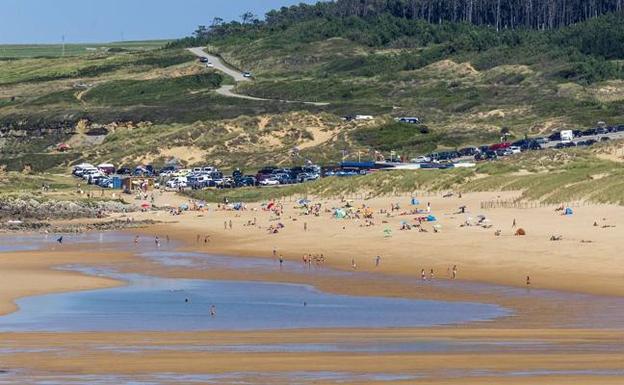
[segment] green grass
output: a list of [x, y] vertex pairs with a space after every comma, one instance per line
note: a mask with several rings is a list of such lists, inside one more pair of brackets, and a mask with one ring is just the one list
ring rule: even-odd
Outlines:
[[82, 99], [88, 103], [113, 106], [122, 106], [148, 104], [181, 103], [188, 99], [191, 93], [200, 91], [213, 90], [219, 87], [223, 81], [223, 76], [219, 73], [211, 72], [206, 74], [186, 76], [170, 79], [138, 80], [122, 80], [109, 82], [96, 87], [88, 92]]
[[[169, 43], [169, 40], [155, 40], [151, 41], [137, 41], [85, 44], [65, 44], [65, 56], [83, 56], [109, 52], [130, 52], [156, 50], [163, 47]], [[0, 58], [57, 58], [62, 57], [64, 47], [60, 44], [30, 44], [8, 45], [0, 45]]]

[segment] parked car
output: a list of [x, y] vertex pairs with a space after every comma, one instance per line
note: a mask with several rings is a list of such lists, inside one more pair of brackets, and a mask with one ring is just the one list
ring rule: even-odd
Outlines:
[[522, 148], [517, 146], [512, 146], [507, 150], [511, 151], [512, 154], [518, 154], [522, 152]]
[[236, 186], [239, 187], [248, 187], [257, 186], [257, 181], [255, 177], [254, 176], [246, 175], [248, 176], [243, 176], [237, 179], [236, 182]]
[[252, 73], [250, 72], [244, 72], [243, 75], [243, 77], [248, 78], [252, 78]]
[[433, 160], [429, 157], [425, 156], [419, 156], [411, 160], [411, 163], [427, 163], [432, 161]]
[[561, 134], [558, 132], [556, 132], [548, 136], [549, 141], [561, 141]]
[[171, 188], [184, 188], [188, 186], [188, 179], [185, 177], [176, 177], [166, 182], [166, 187]]
[[128, 175], [132, 174], [132, 170], [130, 168], [126, 167], [122, 167], [117, 170], [117, 174], [122, 175]]
[[497, 159], [498, 156], [497, 156], [496, 152], [488, 150], [489, 151], [483, 151], [476, 155], [475, 154], [475, 159], [476, 161], [493, 160]]
[[280, 184], [279, 180], [273, 177], [268, 177], [259, 181], [259, 185], [264, 186], [275, 186]]
[[206, 57], [202, 57], [204, 56], [198, 58], [199, 62], [204, 63], [208, 63], [209, 61], [210, 60]]
[[555, 147], [555, 149], [561, 149], [573, 147], [576, 147], [576, 144], [573, 142], [559, 142]]
[[505, 142], [504, 143], [500, 143], [492, 144], [489, 148], [489, 150], [494, 151], [500, 150], [501, 149], [505, 149], [511, 146], [511, 143]]
[[476, 154], [480, 152], [480, 151], [478, 148], [474, 147], [466, 147], [468, 148], [463, 148], [458, 151], [458, 153], [462, 156], [475, 156]]

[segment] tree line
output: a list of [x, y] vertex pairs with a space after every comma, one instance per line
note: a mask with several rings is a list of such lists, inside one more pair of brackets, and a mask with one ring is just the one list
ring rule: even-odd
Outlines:
[[590, 19], [611, 12], [621, 12], [624, 7], [624, 0], [339, 0], [328, 2], [322, 2], [312, 5], [304, 4], [283, 8], [266, 13], [266, 25], [280, 25], [320, 17], [339, 17], [344, 18], [352, 16], [364, 18], [370, 18], [385, 14], [407, 19], [420, 19], [432, 23], [453, 22], [466, 22], [478, 25], [494, 26], [497, 30], [508, 28], [554, 29]]

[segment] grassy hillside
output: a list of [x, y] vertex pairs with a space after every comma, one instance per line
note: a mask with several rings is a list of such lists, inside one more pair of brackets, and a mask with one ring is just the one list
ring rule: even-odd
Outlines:
[[[194, 37], [173, 42], [160, 49], [163, 42], [141, 42], [68, 46], [68, 57], [58, 57], [57, 47], [0, 47], [7, 59], [0, 60], [0, 163], [17, 172], [27, 165], [38, 171], [58, 169], [83, 160], [106, 161], [130, 165], [142, 162], [162, 163], [174, 157], [187, 165], [215, 164], [224, 168], [255, 167], [269, 163], [283, 165], [299, 164], [306, 159], [323, 163], [336, 163], [346, 157], [393, 151], [409, 158], [430, 151], [495, 142], [503, 129], [511, 131], [512, 137], [546, 134], [556, 129], [590, 127], [603, 120], [609, 124], [624, 123], [624, 19], [621, 14], [607, 14], [576, 24], [547, 31], [521, 28], [511, 29], [449, 21], [430, 23], [420, 17], [397, 16], [395, 10], [384, 10], [380, 0], [373, 13], [337, 17], [331, 4], [314, 13], [304, 6], [270, 13], [266, 21], [232, 22], [201, 30]], [[268, 99], [329, 102], [327, 106], [230, 98], [216, 92], [221, 86], [234, 84], [232, 79], [200, 64], [184, 47], [202, 44], [237, 67], [254, 72], [254, 81], [236, 85], [237, 92]], [[419, 116], [424, 122], [420, 127], [393, 123], [396, 116]], [[341, 121], [341, 115], [375, 114], [372, 122], [356, 123]], [[58, 154], [55, 147], [66, 142], [73, 148], [69, 153]]]

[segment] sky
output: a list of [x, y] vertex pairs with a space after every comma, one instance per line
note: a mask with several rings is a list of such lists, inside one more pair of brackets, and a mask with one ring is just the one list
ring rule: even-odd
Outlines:
[[64, 35], [67, 43], [86, 43], [177, 38], [190, 35], [198, 25], [209, 25], [214, 17], [220, 17], [227, 20], [237, 19], [243, 12], [251, 11], [260, 16], [272, 9], [302, 3], [315, 3], [317, 0], [0, 0], [0, 44], [59, 43]]

